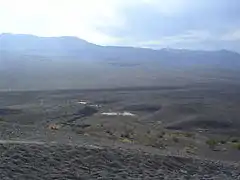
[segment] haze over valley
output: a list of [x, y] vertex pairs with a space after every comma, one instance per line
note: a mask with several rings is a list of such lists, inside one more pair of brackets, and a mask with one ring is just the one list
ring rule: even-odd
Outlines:
[[0, 1], [0, 180], [45, 180], [60, 179], [88, 180], [92, 179], [135, 180], [186, 180], [240, 180], [240, 18], [240, 4], [238, 0], [112, 0], [90, 0], [86, 1], [76, 0], [20, 0]]
[[143, 48], [104, 46], [96, 45], [75, 37], [40, 37], [31, 35], [9, 34], [0, 34], [0, 90], [28, 90], [83, 89], [113, 88], [126, 87], [143, 87], [181, 85], [185, 85], [189, 83], [228, 82], [238, 83], [238, 78], [240, 66], [240, 55], [236, 52], [225, 50], [212, 51], [176, 49], [170, 49], [166, 48], [157, 50]]

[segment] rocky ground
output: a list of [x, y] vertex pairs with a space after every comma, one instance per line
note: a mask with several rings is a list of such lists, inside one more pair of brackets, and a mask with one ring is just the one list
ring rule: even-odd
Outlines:
[[142, 151], [121, 149], [121, 148], [116, 149], [85, 146], [78, 146], [58, 144], [53, 145], [41, 144], [0, 144], [0, 151], [1, 156], [0, 161], [0, 180], [6, 180], [11, 179], [22, 180], [45, 179], [43, 180], [58, 179], [110, 179], [147, 179], [152, 180], [167, 179], [216, 180], [235, 180], [240, 179], [240, 170], [239, 165], [207, 160], [169, 156], [163, 156], [154, 154], [146, 153]]
[[239, 167], [240, 161], [240, 108], [240, 86], [225, 86], [204, 85], [174, 88], [104, 90], [94, 91], [80, 91], [76, 90], [62, 91], [16, 92], [0, 92], [0, 180], [11, 179], [21, 180], [30, 179], [128, 179], [169, 179], [236, 180], [240, 179], [240, 171]]

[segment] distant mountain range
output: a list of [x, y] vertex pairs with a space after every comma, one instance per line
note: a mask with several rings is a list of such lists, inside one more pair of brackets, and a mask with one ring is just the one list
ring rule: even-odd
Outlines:
[[174, 49], [163, 49], [157, 50], [142, 48], [125, 47], [103, 46], [96, 45], [75, 37], [64, 36], [62, 37], [40, 37], [31, 35], [11, 34], [0, 34], [0, 90], [12, 89], [13, 90], [31, 90], [54, 89], [74, 89], [123, 87], [128, 86], [155, 86], [183, 84], [191, 82], [203, 82], [211, 80], [232, 80], [237, 81], [240, 68], [240, 55], [235, 52], [225, 50], [213, 51], [197, 51]]

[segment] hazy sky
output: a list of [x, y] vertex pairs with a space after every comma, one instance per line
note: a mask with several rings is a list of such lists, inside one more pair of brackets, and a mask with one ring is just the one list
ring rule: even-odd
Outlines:
[[41, 36], [77, 36], [81, 38], [97, 44], [108, 45], [122, 45], [161, 48], [163, 47], [180, 48], [207, 49], [230, 49], [240, 51], [240, 0], [0, 0], [0, 33], [5, 32], [27, 34], [33, 34]]

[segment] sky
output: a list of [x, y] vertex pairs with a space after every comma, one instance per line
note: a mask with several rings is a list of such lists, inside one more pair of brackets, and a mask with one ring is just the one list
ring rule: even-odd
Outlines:
[[103, 45], [114, 45], [157, 48], [206, 49], [204, 50], [227, 49], [240, 52], [240, 0], [0, 0], [0, 33], [31, 34], [41, 36], [76, 36], [96, 44]]

